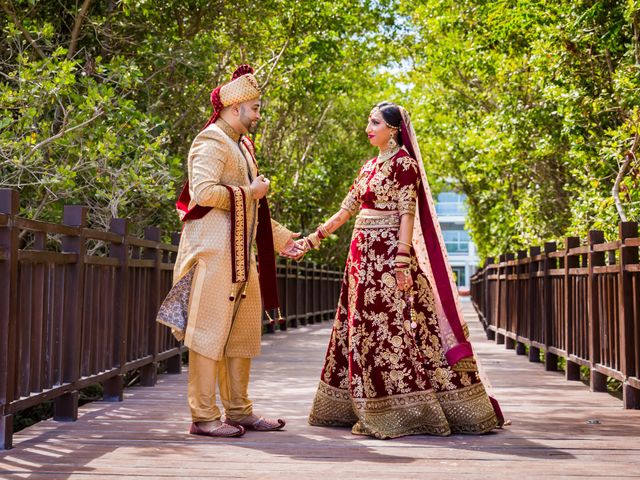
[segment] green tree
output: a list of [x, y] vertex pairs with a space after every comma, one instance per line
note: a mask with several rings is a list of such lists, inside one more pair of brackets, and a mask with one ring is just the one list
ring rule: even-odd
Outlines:
[[[60, 9], [59, 1], [4, 0], [0, 4], [7, 15], [0, 20], [2, 75], [0, 82], [0, 184], [21, 189], [23, 213], [33, 218], [58, 220], [63, 203], [89, 204], [91, 221], [105, 227], [112, 216], [129, 217], [137, 230], [152, 223], [170, 231], [180, 228], [172, 205], [184, 179], [184, 164], [191, 141], [210, 115], [209, 94], [213, 87], [228, 79], [236, 64], [248, 62], [255, 67], [264, 92], [263, 123], [256, 139], [260, 169], [274, 180], [270, 196], [275, 217], [294, 228], [311, 229], [338, 206], [362, 160], [374, 154], [362, 132], [371, 103], [381, 100], [377, 67], [387, 59], [388, 35], [382, 30], [394, 31], [394, 16], [388, 14], [389, 2], [300, 2], [296, 0], [215, 2], [200, 0], [157, 2], [138, 0], [95, 2], [89, 0]], [[339, 261], [344, 255], [346, 234], [312, 257], [322, 261]]]
[[[469, 226], [483, 256], [494, 255], [570, 234], [585, 235], [588, 229], [599, 228], [614, 236], [618, 219], [611, 190], [626, 153], [637, 148], [638, 62], [638, 2], [592, 1], [569, 2], [525, 1], [443, 1], [415, 4], [401, 1], [403, 14], [410, 18], [412, 27], [406, 37], [403, 51], [411, 63], [405, 82], [422, 138], [427, 166], [436, 176], [454, 178], [456, 187], [468, 195], [469, 203]], [[638, 208], [636, 163], [632, 161], [621, 185], [621, 200], [629, 218], [637, 218]]]

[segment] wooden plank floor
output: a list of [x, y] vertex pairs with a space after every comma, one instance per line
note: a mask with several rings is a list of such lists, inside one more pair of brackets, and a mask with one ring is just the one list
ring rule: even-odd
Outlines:
[[155, 388], [136, 387], [127, 390], [124, 403], [94, 403], [82, 407], [80, 419], [74, 423], [42, 422], [15, 435], [15, 449], [0, 453], [0, 478], [75, 479], [128, 478], [323, 479], [349, 478], [354, 479], [469, 478], [640, 478], [640, 411], [623, 411], [620, 401], [605, 393], [591, 393], [583, 383], [565, 381], [561, 373], [544, 372], [543, 367], [487, 341], [469, 303], [465, 303], [465, 311], [479, 357], [512, 426], [486, 436], [454, 436], [443, 438], [420, 436], [383, 441], [355, 436], [345, 429], [310, 427], [305, 421], [315, 390], [330, 331], [329, 322], [265, 337], [262, 357], [256, 361], [250, 390], [258, 413], [271, 416], [282, 415], [289, 421], [286, 431], [269, 433], [248, 432], [243, 438], [222, 440], [187, 435], [189, 415], [185, 400], [187, 375], [162, 375]]

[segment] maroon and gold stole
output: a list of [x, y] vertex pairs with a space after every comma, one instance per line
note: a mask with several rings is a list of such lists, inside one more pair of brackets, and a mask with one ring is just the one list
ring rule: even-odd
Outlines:
[[[259, 200], [258, 217], [258, 222], [256, 236], [256, 240], [258, 255], [259, 280], [261, 293], [265, 310], [277, 310], [278, 319], [282, 321], [279, 305], [278, 286], [277, 282], [275, 258], [273, 236], [269, 206], [266, 196]], [[246, 149], [249, 153], [253, 161], [257, 172], [258, 170], [257, 161], [255, 155], [255, 147], [252, 141], [246, 136], [242, 136], [241, 140]]]
[[247, 281], [249, 266], [249, 258], [247, 234], [246, 215], [246, 200], [245, 193], [242, 188], [234, 186], [224, 185], [228, 191], [230, 196], [231, 234], [230, 242], [231, 240], [232, 266], [232, 283], [236, 284]]

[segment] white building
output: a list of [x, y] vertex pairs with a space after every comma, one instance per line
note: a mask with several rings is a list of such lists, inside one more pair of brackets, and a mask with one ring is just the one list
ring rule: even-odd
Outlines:
[[436, 210], [442, 231], [450, 264], [454, 273], [459, 290], [461, 294], [468, 294], [470, 287], [470, 277], [475, 273], [479, 260], [474, 243], [470, 239], [469, 233], [465, 230], [466, 210], [465, 200], [467, 196], [451, 191], [444, 191], [437, 196]]

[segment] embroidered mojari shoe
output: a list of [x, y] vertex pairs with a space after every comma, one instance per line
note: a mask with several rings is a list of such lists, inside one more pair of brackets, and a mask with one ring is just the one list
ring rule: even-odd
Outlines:
[[190, 428], [189, 433], [193, 435], [197, 435], [213, 437], [220, 437], [224, 438], [233, 437], [238, 437], [242, 436], [245, 432], [244, 426], [238, 425], [232, 425], [225, 423], [223, 423], [219, 426], [211, 430], [205, 430], [200, 427], [197, 423], [192, 423]]
[[225, 419], [225, 423], [232, 426], [258, 431], [275, 431], [282, 430], [287, 423], [281, 419], [269, 419], [262, 417], [258, 417], [254, 415], [250, 415], [242, 421], [234, 421], [229, 419]]

